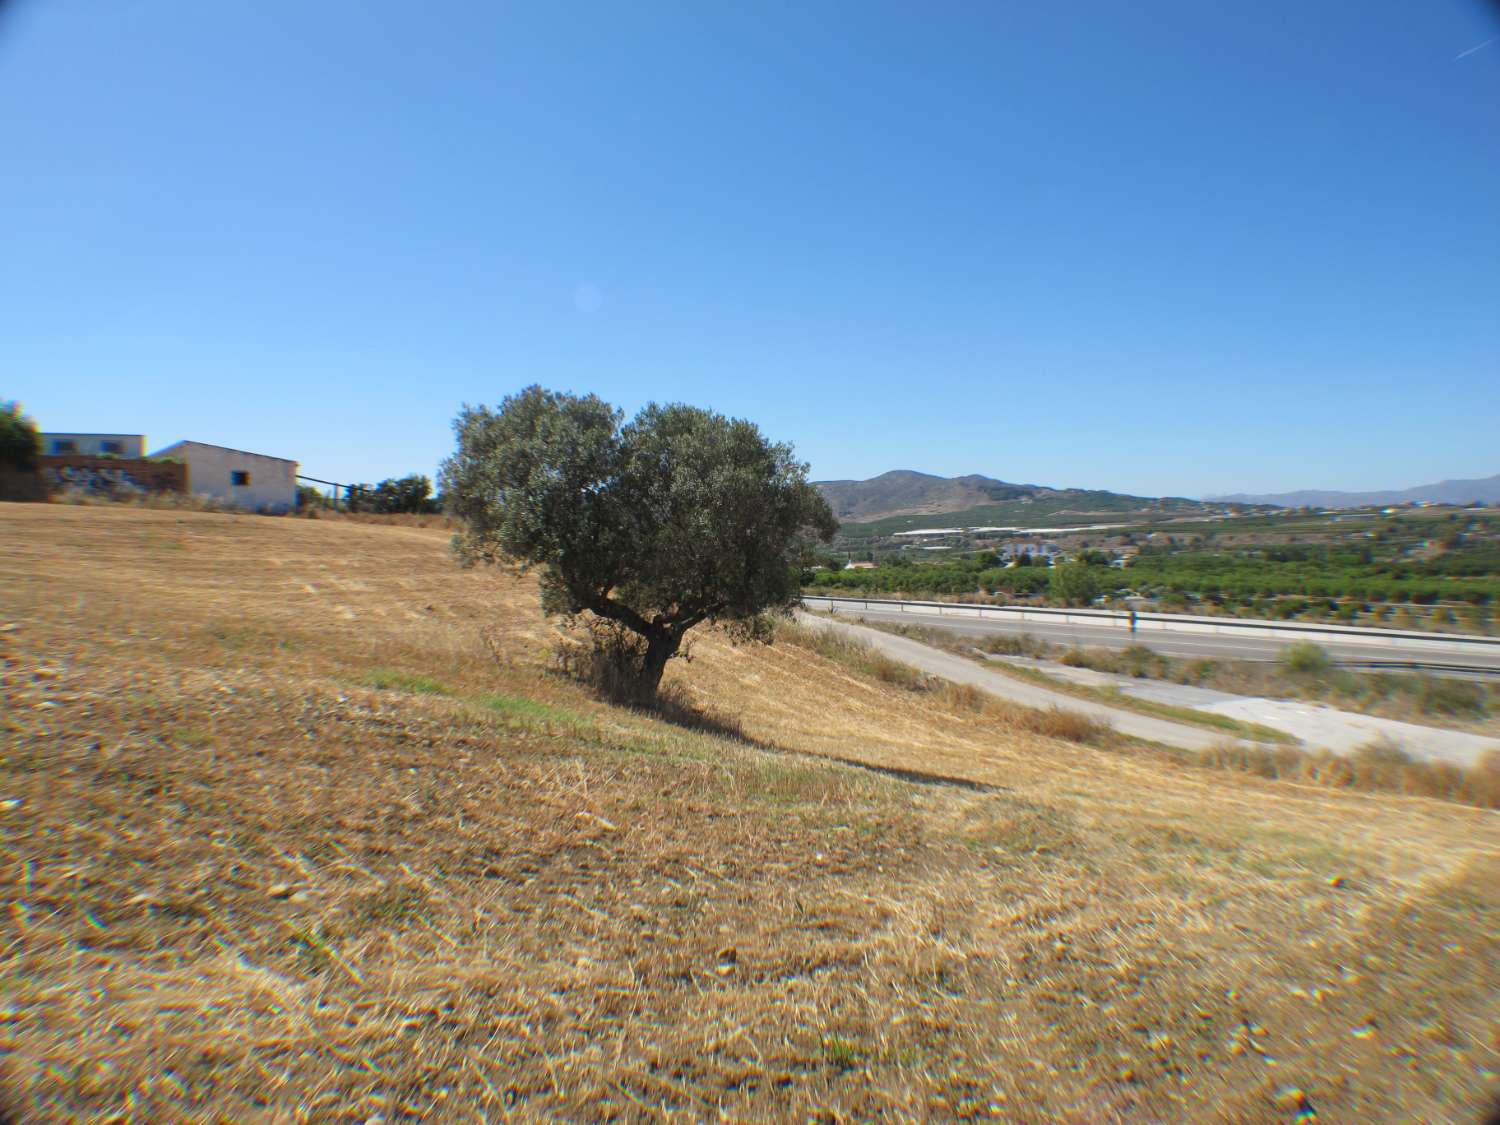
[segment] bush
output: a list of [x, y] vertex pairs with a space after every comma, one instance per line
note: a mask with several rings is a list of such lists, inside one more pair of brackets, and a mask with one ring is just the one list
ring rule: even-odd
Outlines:
[[977, 646], [984, 652], [989, 654], [1040, 657], [1045, 656], [1050, 649], [1050, 645], [1044, 641], [1040, 641], [1030, 633], [996, 635], [983, 639]]
[[24, 472], [31, 472], [36, 470], [41, 449], [41, 440], [34, 421], [23, 413], [18, 402], [0, 402], [0, 467], [9, 468]]
[[1109, 722], [1075, 711], [1067, 710], [1055, 706], [1046, 710], [1028, 709], [1018, 709], [1014, 725], [1038, 735], [1090, 745], [1098, 744], [1107, 740], [1114, 730]]
[[1464, 716], [1483, 718], [1487, 711], [1487, 693], [1481, 685], [1470, 681], [1432, 676], [1420, 676], [1416, 702], [1423, 713], [1433, 715]]
[[1280, 660], [1290, 672], [1302, 675], [1312, 675], [1324, 672], [1331, 666], [1331, 659], [1322, 647], [1312, 642], [1296, 642], [1283, 649]]

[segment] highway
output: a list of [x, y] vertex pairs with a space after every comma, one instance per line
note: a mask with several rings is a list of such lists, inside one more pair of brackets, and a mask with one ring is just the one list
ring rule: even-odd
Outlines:
[[[1176, 632], [1170, 629], [1142, 629], [1134, 634], [1122, 627], [1034, 619], [1018, 621], [994, 617], [970, 617], [913, 607], [904, 610], [835, 603], [835, 616], [847, 619], [938, 628], [964, 636], [1029, 635], [1057, 645], [1120, 648], [1136, 643], [1168, 656], [1255, 661], [1274, 661], [1287, 645], [1299, 639], [1295, 634], [1285, 638], [1217, 633]], [[1329, 639], [1325, 634], [1313, 638], [1339, 666], [1361, 669], [1400, 671], [1422, 670], [1470, 678], [1500, 677], [1500, 644], [1472, 644], [1424, 640], [1420, 650], [1370, 637]], [[808, 608], [825, 611], [827, 604], [820, 599], [810, 599]]]

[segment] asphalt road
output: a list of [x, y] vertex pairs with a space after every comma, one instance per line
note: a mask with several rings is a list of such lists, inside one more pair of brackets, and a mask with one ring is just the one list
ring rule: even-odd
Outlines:
[[[963, 636], [1029, 635], [1055, 644], [1120, 648], [1137, 643], [1165, 655], [1258, 661], [1273, 661], [1294, 638], [1283, 640], [1263, 637], [1195, 633], [1143, 628], [1133, 635], [1127, 629], [1032, 620], [1018, 621], [871, 608], [867, 609], [842, 605], [838, 607], [836, 617], [940, 628]], [[1426, 647], [1419, 653], [1407, 648], [1392, 648], [1375, 639], [1352, 641], [1316, 640], [1336, 663], [1354, 668], [1418, 662], [1435, 670], [1447, 664], [1459, 669], [1482, 669], [1475, 676], [1500, 676], [1500, 646], [1460, 645]]]

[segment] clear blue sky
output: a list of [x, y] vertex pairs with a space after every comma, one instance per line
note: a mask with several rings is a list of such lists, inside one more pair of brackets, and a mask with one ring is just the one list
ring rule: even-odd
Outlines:
[[0, 395], [20, 399], [47, 429], [146, 432], [154, 446], [186, 438], [297, 458], [310, 475], [365, 480], [436, 469], [461, 402], [493, 402], [527, 383], [596, 393], [632, 411], [648, 400], [686, 401], [751, 419], [795, 445], [817, 478], [862, 477], [895, 467], [1156, 494], [1399, 485], [1500, 472], [1500, 40], [1496, 9], [1475, 0], [1272, 0], [1268, 2], [684, 3], [315, 0], [19, 0], [0, 8]]

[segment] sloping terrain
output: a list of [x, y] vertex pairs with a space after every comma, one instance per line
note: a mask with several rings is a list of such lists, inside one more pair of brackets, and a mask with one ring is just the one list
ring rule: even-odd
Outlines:
[[36, 505], [0, 505], [0, 876], [10, 908], [0, 919], [0, 1084], [21, 1120], [207, 1120], [990, 1119], [1012, 1121], [1288, 1121], [1311, 1105], [1324, 1121], [1473, 1121], [1500, 1071], [1500, 816], [1422, 798], [1346, 793], [1189, 768], [1149, 751], [1083, 748], [955, 710], [787, 645], [737, 648], [709, 634], [669, 674], [689, 727], [603, 705], [547, 670], [552, 637], [529, 581], [454, 566], [442, 531], [358, 523]]

